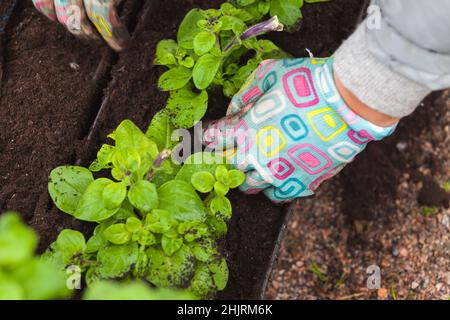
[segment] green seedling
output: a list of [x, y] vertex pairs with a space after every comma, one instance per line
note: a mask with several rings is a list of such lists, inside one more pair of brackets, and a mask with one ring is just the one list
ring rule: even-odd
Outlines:
[[[44, 256], [61, 270], [74, 265], [82, 272], [89, 287], [100, 281], [109, 280], [144, 279], [158, 288], [186, 288], [197, 297], [213, 297], [215, 293], [225, 287], [228, 277], [228, 270], [226, 262], [218, 251], [216, 240], [227, 232], [226, 222], [232, 215], [232, 206], [226, 195], [230, 188], [236, 188], [244, 181], [245, 175], [239, 171], [230, 169], [229, 165], [222, 165], [197, 161], [204, 158], [215, 159], [211, 154], [203, 153], [195, 154], [188, 158], [184, 166], [169, 161], [171, 150], [158, 148], [168, 146], [166, 137], [162, 134], [157, 135], [158, 141], [152, 140], [151, 129], [145, 134], [129, 120], [124, 120], [110, 136], [114, 143], [103, 145], [89, 169], [74, 166], [58, 167], [51, 172], [48, 188], [52, 199], [60, 210], [80, 220], [97, 223], [94, 233], [87, 241], [79, 231], [63, 230]], [[110, 177], [95, 178], [92, 174], [105, 169], [110, 170]], [[210, 193], [204, 201], [199, 193]], [[161, 119], [157, 118], [157, 125], [161, 126]]]
[[[193, 9], [186, 15], [179, 28], [177, 35], [177, 41], [168, 39], [158, 42], [154, 64], [164, 66], [170, 69], [161, 75], [158, 85], [161, 90], [170, 92], [170, 97], [163, 112], [167, 114], [171, 125], [177, 128], [189, 128], [202, 119], [207, 109], [208, 99], [208, 90], [221, 86], [226, 97], [231, 97], [235, 94], [255, 68], [265, 59], [288, 57], [274, 43], [268, 40], [257, 40], [257, 36], [272, 31], [280, 31], [284, 28], [275, 17], [261, 23], [263, 15], [256, 17], [244, 8], [238, 8], [230, 3], [223, 3], [219, 9], [211, 9], [205, 10]], [[241, 63], [242, 59], [250, 50], [254, 54], [245, 64]]]

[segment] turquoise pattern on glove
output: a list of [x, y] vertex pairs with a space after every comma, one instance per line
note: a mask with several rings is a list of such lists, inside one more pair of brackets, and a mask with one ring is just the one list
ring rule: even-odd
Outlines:
[[385, 138], [395, 130], [395, 126], [386, 128], [377, 126], [356, 115], [345, 103], [335, 87], [333, 75], [333, 59], [302, 58], [298, 59], [274, 60], [265, 60], [250, 77], [239, 93], [233, 98], [227, 113], [227, 117], [210, 125], [204, 135], [204, 140], [209, 149], [226, 149], [227, 157], [235, 167], [247, 173], [246, 181], [240, 188], [245, 192], [251, 194], [262, 192], [274, 202], [284, 202], [300, 197], [312, 195], [322, 182], [335, 175], [358, 154], [365, 148], [368, 142]]

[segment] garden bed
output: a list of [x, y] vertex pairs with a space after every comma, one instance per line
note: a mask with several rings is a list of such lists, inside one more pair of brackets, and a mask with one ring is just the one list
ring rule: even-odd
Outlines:
[[[31, 8], [28, 1], [20, 1], [8, 26], [4, 40], [2, 90], [0, 116], [0, 160], [2, 164], [2, 187], [0, 195], [0, 210], [12, 209], [19, 211], [40, 233], [43, 247], [48, 245], [62, 228], [90, 229], [61, 214], [53, 207], [46, 191], [48, 172], [57, 165], [78, 163], [87, 166], [95, 157], [95, 153], [108, 135], [123, 119], [131, 119], [142, 128], [146, 127], [155, 113], [164, 106], [168, 96], [157, 89], [157, 80], [162, 70], [152, 66], [156, 44], [162, 38], [174, 38], [179, 24], [188, 10], [194, 7], [206, 8], [217, 6], [224, 1], [186, 0], [181, 7], [178, 1], [144, 1], [130, 48], [116, 59], [109, 50], [75, 40], [60, 27], [48, 21]], [[264, 196], [244, 196], [234, 191], [231, 195], [234, 211], [227, 237], [221, 246], [228, 260], [230, 269], [230, 282], [219, 298], [249, 299], [262, 297], [280, 237], [289, 213], [288, 207], [273, 206]], [[303, 10], [304, 20], [298, 33], [272, 35], [271, 39], [288, 52], [296, 56], [306, 56], [305, 47], [318, 56], [330, 55], [353, 30], [363, 6], [361, 1], [348, 0], [314, 5], [306, 5]], [[210, 119], [223, 116], [228, 102], [218, 93], [211, 98], [208, 115]], [[104, 79], [110, 79], [103, 93]], [[132, 11], [140, 9], [132, 4]], [[108, 65], [114, 63], [110, 73]]]

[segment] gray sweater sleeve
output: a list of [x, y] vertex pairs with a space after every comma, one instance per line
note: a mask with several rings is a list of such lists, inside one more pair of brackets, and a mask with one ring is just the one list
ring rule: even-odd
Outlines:
[[363, 102], [369, 106], [383, 113], [396, 117], [401, 117], [411, 114], [425, 96], [432, 91], [450, 87], [450, 0], [374, 0], [368, 11], [368, 16], [347, 41], [339, 48], [335, 54], [334, 68], [337, 75], [344, 85], [349, 89]]

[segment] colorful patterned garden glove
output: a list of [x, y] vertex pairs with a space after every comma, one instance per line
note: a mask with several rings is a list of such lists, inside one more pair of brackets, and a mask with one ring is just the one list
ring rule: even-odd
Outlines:
[[233, 98], [228, 110], [226, 118], [213, 123], [205, 130], [203, 140], [209, 149], [223, 150], [235, 167], [246, 172], [246, 181], [241, 188], [246, 193], [253, 194], [263, 191], [273, 202], [284, 202], [300, 197], [312, 195], [322, 182], [336, 174], [359, 153], [363, 150], [368, 142], [385, 138], [393, 132], [396, 127], [382, 128], [364, 120], [349, 109], [338, 93], [334, 84], [332, 59], [303, 58], [299, 59], [273, 60], [264, 61], [252, 75], [238, 94]]
[[93, 39], [99, 39], [98, 32], [113, 50], [117, 51], [122, 51], [126, 46], [130, 38], [130, 36], [126, 28], [121, 22], [116, 11], [116, 6], [123, 0], [33, 0], [35, 7], [42, 13], [52, 20], [58, 21], [66, 27], [71, 33], [80, 38]]

